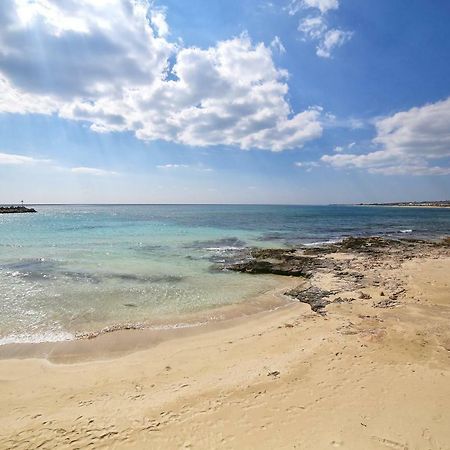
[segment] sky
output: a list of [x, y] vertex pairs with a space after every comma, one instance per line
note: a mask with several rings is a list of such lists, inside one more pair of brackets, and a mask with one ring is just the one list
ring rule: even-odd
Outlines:
[[156, 203], [250, 203], [313, 204], [450, 199], [450, 2], [446, 0], [410, 0], [406, 2], [387, 0], [153, 0], [1, 0], [0, 5], [0, 203]]

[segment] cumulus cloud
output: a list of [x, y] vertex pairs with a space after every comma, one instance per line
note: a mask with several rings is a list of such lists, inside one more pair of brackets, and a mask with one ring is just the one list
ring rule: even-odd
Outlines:
[[86, 121], [95, 132], [131, 131], [142, 140], [162, 140], [197, 146], [226, 145], [277, 151], [301, 147], [306, 141], [319, 137], [322, 132], [320, 109], [313, 107], [298, 113], [293, 112], [286, 98], [288, 93], [287, 72], [277, 67], [272, 58], [272, 49], [283, 51], [282, 42], [277, 38], [268, 46], [262, 43], [254, 44], [246, 34], [219, 42], [209, 48], [187, 47], [168, 41], [169, 29], [164, 11], [143, 0], [69, 0], [62, 2], [54, 0], [3, 0], [0, 18], [0, 112], [55, 114], [67, 119]]
[[339, 8], [339, 4], [338, 0], [299, 0], [291, 2], [289, 9], [290, 14], [294, 14], [304, 9], [316, 9], [319, 13], [301, 19], [298, 26], [298, 30], [302, 33], [304, 40], [316, 41], [316, 54], [320, 57], [331, 58], [333, 50], [341, 46], [351, 39], [353, 34], [352, 32], [336, 28], [329, 28], [326, 18], [326, 13], [330, 10], [335, 10]]
[[397, 113], [389, 117], [382, 118], [376, 122], [377, 136], [374, 140], [374, 142], [383, 146], [392, 153], [404, 153], [412, 156], [416, 155], [428, 158], [436, 158], [450, 156], [450, 97], [445, 100], [440, 101], [420, 107], [415, 107], [407, 111]]
[[375, 124], [377, 134], [372, 143], [382, 149], [363, 154], [343, 153], [332, 155], [323, 155], [322, 161], [338, 168], [355, 168], [366, 169], [372, 173], [379, 173], [389, 175], [403, 174], [420, 175], [441, 175], [450, 174], [450, 168], [448, 162], [437, 164], [435, 163], [450, 157], [450, 98], [441, 101], [394, 114], [377, 120]]
[[152, 9], [150, 15], [152, 24], [156, 29], [158, 36], [164, 37], [168, 35], [169, 33], [169, 28], [168, 24], [166, 20], [166, 15], [164, 10], [162, 9]]

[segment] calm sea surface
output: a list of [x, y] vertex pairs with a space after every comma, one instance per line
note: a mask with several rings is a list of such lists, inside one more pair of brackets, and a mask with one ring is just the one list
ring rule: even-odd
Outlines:
[[350, 235], [375, 235], [437, 239], [450, 234], [450, 210], [440, 209], [328, 206], [147, 205], [92, 206], [73, 205], [69, 206], [37, 206], [38, 214], [0, 215], [0, 344], [70, 339], [77, 333], [98, 330], [106, 326], [128, 323], [152, 323], [156, 319], [171, 322], [169, 318], [246, 300], [272, 287], [274, 282], [270, 277], [252, 276], [215, 270], [215, 264], [242, 257], [242, 250], [251, 246], [274, 247], [334, 241]]

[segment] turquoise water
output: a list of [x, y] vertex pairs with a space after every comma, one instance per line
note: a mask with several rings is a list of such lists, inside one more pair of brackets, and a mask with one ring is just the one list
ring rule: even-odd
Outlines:
[[0, 215], [0, 344], [15, 342], [32, 342], [68, 339], [79, 333], [98, 330], [107, 326], [129, 323], [151, 324], [157, 322], [173, 323], [172, 318], [246, 300], [274, 286], [274, 280], [269, 277], [256, 277], [217, 270], [215, 265], [224, 261], [241, 259], [247, 247], [286, 246], [338, 240], [347, 235], [383, 235], [399, 237], [420, 237], [436, 239], [450, 233], [450, 211], [442, 209], [409, 209], [373, 207], [313, 206], [126, 205], [114, 206], [37, 206], [38, 214]]

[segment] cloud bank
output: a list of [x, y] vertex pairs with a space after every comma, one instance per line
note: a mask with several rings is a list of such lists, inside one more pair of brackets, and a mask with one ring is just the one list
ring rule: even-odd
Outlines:
[[[286, 97], [288, 93], [288, 73], [275, 65], [272, 56], [272, 47], [282, 52], [282, 43], [275, 40], [272, 46], [254, 42], [246, 35], [218, 42], [210, 48], [185, 47], [169, 40], [170, 31], [165, 11], [144, 0], [68, 0], [61, 2], [54, 0], [3, 0], [0, 16], [0, 113], [55, 114], [66, 119], [86, 121], [95, 132], [131, 131], [141, 140], [162, 140], [194, 146], [224, 145], [277, 151], [301, 147], [304, 143], [321, 135], [320, 109], [313, 107], [298, 113], [292, 111]], [[316, 1], [320, 10], [326, 10], [328, 2]]]
[[367, 169], [370, 173], [379, 173], [387, 175], [405, 174], [414, 175], [445, 175], [450, 174], [450, 168], [447, 161], [441, 161], [450, 157], [450, 98], [441, 101], [394, 114], [377, 120], [375, 124], [377, 134], [372, 143], [381, 149], [364, 154], [342, 153], [331, 155], [324, 155], [320, 160], [335, 167]]

